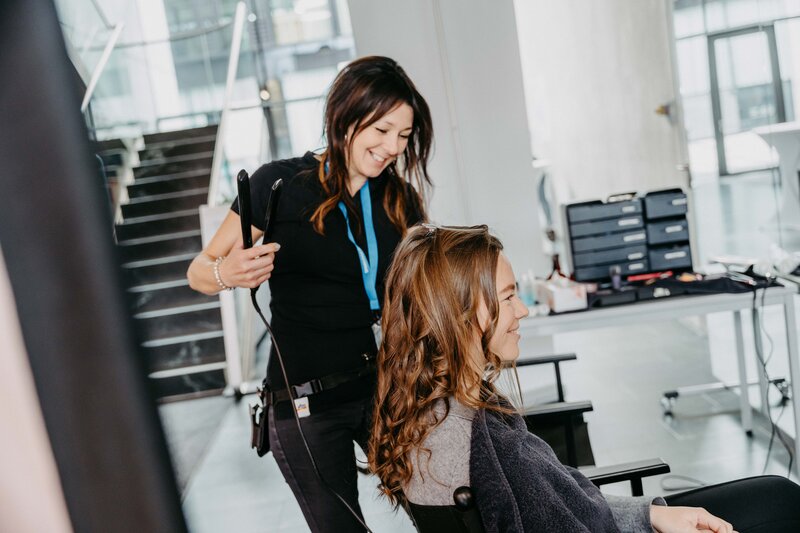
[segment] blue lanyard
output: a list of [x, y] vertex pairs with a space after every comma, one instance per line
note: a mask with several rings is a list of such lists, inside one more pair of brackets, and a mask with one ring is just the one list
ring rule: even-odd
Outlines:
[[378, 264], [378, 251], [377, 240], [373, 223], [372, 214], [371, 197], [369, 189], [369, 183], [367, 180], [360, 190], [360, 194], [367, 246], [367, 255], [356, 242], [351, 229], [347, 209], [344, 203], [339, 201], [338, 206], [345, 218], [348, 238], [355, 247], [358, 253], [361, 266], [362, 279], [370, 304], [370, 310], [378, 312], [380, 308], [376, 287]]

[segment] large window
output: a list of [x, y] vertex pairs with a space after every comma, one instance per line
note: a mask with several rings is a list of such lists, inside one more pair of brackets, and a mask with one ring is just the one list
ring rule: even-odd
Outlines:
[[751, 130], [760, 126], [793, 120], [800, 78], [800, 0], [675, 0], [674, 23], [679, 80], [692, 169], [696, 175], [733, 174], [771, 167], [776, 163], [771, 148]]
[[[353, 58], [354, 50], [345, 0], [269, 0], [248, 3], [251, 10], [247, 27], [247, 47], [240, 58], [238, 78], [253, 80], [250, 97], [259, 95], [269, 130], [270, 157], [275, 158], [288, 157], [321, 145], [322, 100], [340, 64]], [[175, 62], [178, 85], [185, 98], [200, 104], [205, 100], [210, 105], [220, 99], [226, 73], [231, 33], [231, 26], [196, 37], [179, 38], [185, 35], [224, 24], [232, 18], [237, 0], [225, 0], [215, 3], [199, 3], [194, 0], [164, 0], [170, 31], [175, 38], [171, 44]]]
[[[124, 28], [92, 99], [92, 115], [100, 138], [185, 128], [217, 122], [223, 102], [237, 0], [157, 0], [134, 4], [97, 0], [59, 0], [62, 26], [88, 79], [108, 40], [111, 25], [122, 21]], [[323, 101], [329, 86], [341, 66], [353, 58], [355, 52], [346, 0], [246, 0], [247, 14], [232, 101], [238, 123], [261, 124], [252, 131], [241, 132], [250, 141], [255, 135], [264, 140], [255, 156], [258, 160], [290, 157], [324, 144], [321, 134]], [[98, 13], [101, 8], [105, 9], [108, 21]], [[253, 143], [230, 143], [236, 146]]]

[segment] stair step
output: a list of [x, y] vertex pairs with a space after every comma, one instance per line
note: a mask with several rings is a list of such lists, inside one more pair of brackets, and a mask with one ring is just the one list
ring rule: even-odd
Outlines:
[[99, 153], [97, 154], [103, 162], [104, 169], [109, 170], [107, 169], [120, 167], [123, 163], [123, 156], [124, 152], [105, 152], [103, 153]]
[[129, 287], [127, 291], [134, 294], [157, 290], [169, 289], [179, 287], [189, 286], [188, 279], [182, 278], [182, 279], [137, 285]]
[[217, 135], [215, 130], [215, 132], [202, 135], [182, 138], [178, 138], [155, 142], [146, 143], [146, 146], [140, 152], [147, 150], [149, 148], [156, 148], [161, 149], [176, 146], [190, 145], [215, 140]]
[[156, 311], [163, 308], [183, 307], [214, 302], [219, 302], [218, 297], [206, 295], [190, 288], [187, 279], [166, 283], [145, 285], [128, 289], [132, 302], [133, 312], [137, 314]]
[[[179, 255], [187, 255], [191, 254], [196, 255], [202, 250], [201, 236], [198, 234], [178, 238], [135, 244], [120, 243], [118, 247], [124, 264], [128, 268], [132, 268], [136, 266], [147, 266], [150, 264], [157, 264], [158, 260], [166, 257], [168, 258]], [[155, 261], [156, 263], [140, 263], [144, 261]]]
[[150, 378], [155, 379], [163, 379], [178, 376], [182, 376], [217, 370], [223, 370], [227, 368], [227, 361], [213, 361], [215, 362], [204, 363], [153, 371], [149, 375]]
[[181, 191], [175, 191], [151, 195], [142, 196], [130, 199], [128, 203], [131, 204], [142, 204], [155, 201], [181, 198], [209, 192], [207, 187], [200, 187], [202, 188], [179, 190]]
[[154, 195], [190, 189], [208, 188], [210, 179], [210, 170], [200, 169], [176, 174], [161, 176], [157, 176], [146, 178], [142, 178], [127, 186], [128, 197], [132, 199], [137, 197]]
[[185, 130], [180, 130], [168, 132], [162, 132], [145, 135], [144, 140], [145, 146], [156, 143], [166, 142], [178, 139], [185, 139], [194, 137], [215, 136], [217, 131], [217, 124]]
[[156, 395], [160, 400], [176, 401], [195, 398], [202, 395], [205, 396], [212, 394], [221, 394], [226, 387], [225, 373], [223, 369], [208, 372], [196, 373], [160, 379], [152, 379], [152, 385]]
[[197, 330], [185, 332], [183, 334], [172, 336], [167, 336], [160, 338], [143, 341], [141, 346], [147, 349], [178, 345], [187, 342], [200, 341], [218, 338], [222, 339], [224, 335], [222, 329], [214, 330], [205, 330], [201, 328], [195, 328]]
[[151, 310], [141, 310], [132, 316], [136, 319], [145, 320], [149, 319], [170, 317], [214, 309], [220, 309], [221, 305], [218, 299], [210, 299], [213, 297], [206, 297], [209, 298], [201, 302], [186, 303], [170, 302], [165, 306], [159, 306]]
[[[197, 255], [188, 251], [187, 253], [183, 253], [140, 260], [133, 260], [123, 263], [121, 266], [126, 269], [136, 269], [157, 266], [164, 266], [167, 264], [184, 261], [190, 262]], [[149, 281], [147, 282], [138, 282], [131, 284], [131, 286], [145, 283], [149, 283], [153, 281]]]
[[147, 197], [139, 198], [132, 202], [121, 206], [123, 218], [126, 219], [140, 217], [151, 215], [170, 213], [176, 211], [185, 211], [191, 209], [195, 209], [208, 202], [208, 189], [204, 188], [202, 189], [195, 189], [178, 193], [170, 193], [170, 196]]
[[107, 151], [124, 151], [127, 149], [126, 146], [122, 140], [118, 138], [114, 138], [101, 141], [92, 141], [91, 145], [94, 152], [99, 153]]
[[184, 155], [214, 151], [216, 137], [210, 136], [152, 144], [139, 151], [139, 160], [143, 162], [156, 159], [161, 159]]
[[183, 211], [128, 219], [123, 223], [116, 226], [116, 233], [118, 241], [125, 241], [138, 238], [199, 229], [200, 227], [200, 222], [197, 208]]
[[159, 312], [141, 313], [134, 317], [139, 330], [147, 341], [158, 341], [205, 332], [213, 332], [221, 329], [221, 320], [220, 305], [218, 301], [212, 304], [204, 304], [166, 310], [163, 312], [173, 314], [160, 314]]
[[213, 158], [213, 150], [207, 151], [183, 154], [182, 154], [160, 158], [154, 158], [140, 161], [138, 168], [147, 168], [151, 167], [177, 163], [190, 163], [197, 160], [202, 160], [210, 158]]
[[134, 178], [137, 180], [143, 178], [171, 175], [186, 172], [192, 170], [204, 170], [210, 174], [212, 164], [213, 154], [204, 154], [204, 157], [198, 157], [187, 160], [161, 160], [157, 163], [149, 162], [145, 165], [133, 169]]
[[136, 238], [123, 240], [118, 240], [118, 244], [122, 246], [133, 246], [143, 244], [159, 242], [183, 238], [188, 237], [199, 236], [201, 233], [199, 229], [194, 229], [178, 232], [168, 233]]
[[176, 211], [151, 215], [147, 215], [139, 217], [130, 217], [116, 226], [121, 227], [128, 225], [167, 220], [174, 218], [178, 218], [186, 216], [199, 215], [199, 209], [195, 208], [180, 211]]
[[220, 330], [217, 335], [209, 338], [196, 338], [175, 343], [149, 347], [144, 346], [140, 349], [146, 358], [148, 371], [153, 372], [173, 369], [188, 366], [212, 363], [225, 361], [224, 339]]

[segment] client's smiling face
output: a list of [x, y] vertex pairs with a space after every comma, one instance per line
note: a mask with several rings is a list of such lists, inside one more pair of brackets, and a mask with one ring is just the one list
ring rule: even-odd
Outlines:
[[[503, 361], [514, 361], [519, 355], [519, 321], [528, 315], [528, 308], [520, 299], [517, 293], [517, 286], [511, 264], [506, 256], [501, 253], [497, 258], [497, 273], [495, 277], [495, 284], [497, 291], [498, 310], [497, 315], [497, 325], [489, 342], [489, 350], [494, 353]], [[488, 313], [485, 304], [481, 303], [478, 313], [478, 321], [485, 326], [488, 319]]]
[[500, 357], [501, 361], [508, 362], [516, 360], [519, 356], [519, 346], [520, 336], [518, 332], [519, 321], [530, 313], [517, 294], [514, 274], [509, 260], [501, 253], [498, 257], [498, 262], [496, 272], [496, 279], [497, 299], [499, 303], [498, 317], [494, 334], [489, 342], [489, 349]]

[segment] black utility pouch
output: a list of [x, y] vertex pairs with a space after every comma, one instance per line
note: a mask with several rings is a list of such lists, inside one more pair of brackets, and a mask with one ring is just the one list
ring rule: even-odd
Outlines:
[[251, 447], [255, 449], [259, 457], [262, 457], [270, 451], [270, 447], [268, 427], [268, 422], [269, 392], [265, 385], [263, 388], [259, 388], [257, 393], [260, 403], [258, 404], [250, 405], [249, 411], [251, 420]]

